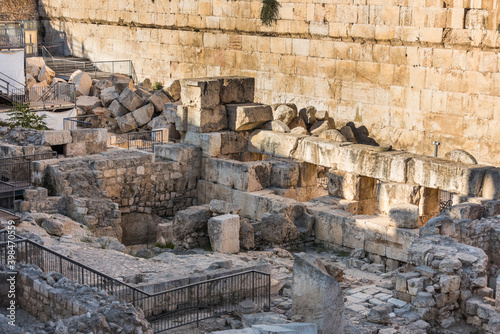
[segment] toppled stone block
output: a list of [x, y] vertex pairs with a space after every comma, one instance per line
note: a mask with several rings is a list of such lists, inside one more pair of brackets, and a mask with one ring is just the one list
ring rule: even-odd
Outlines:
[[112, 77], [111, 80], [117, 93], [120, 94], [127, 88], [132, 91], [134, 87], [132, 78], [126, 77]]
[[132, 113], [128, 113], [123, 116], [116, 118], [116, 120], [120, 129], [121, 133], [127, 133], [132, 131], [139, 127], [137, 123], [136, 123], [135, 119], [132, 115]]
[[234, 131], [239, 131], [252, 130], [261, 126], [267, 122], [273, 120], [272, 108], [268, 105], [253, 103], [247, 103], [245, 104], [230, 104], [226, 105], [227, 112], [228, 116], [229, 128]]
[[129, 112], [129, 111], [116, 100], [113, 100], [109, 106], [108, 110], [109, 109], [113, 118], [117, 118], [123, 116]]
[[247, 219], [243, 218], [240, 218], [240, 229], [239, 233], [240, 241], [239, 239], [241, 249], [248, 250], [253, 249], [255, 246], [254, 229], [253, 225], [249, 223]]
[[310, 131], [311, 135], [317, 136], [326, 131], [329, 130], [335, 129], [335, 123], [333, 119], [334, 118], [328, 118], [327, 120], [319, 121], [316, 122], [311, 126]]
[[[137, 109], [143, 105], [143, 99], [129, 88], [125, 88], [121, 93], [117, 100], [123, 106], [129, 111], [133, 111]], [[115, 88], [116, 90], [116, 85]]]
[[410, 228], [408, 229], [418, 228], [419, 223], [418, 219], [419, 215], [418, 206], [410, 204], [399, 204], [392, 207], [389, 211], [389, 216], [391, 225], [400, 228]]
[[179, 102], [167, 102], [169, 103], [164, 103], [162, 111], [160, 117], [164, 117], [167, 121], [169, 123], [175, 124], [177, 112], [177, 109], [180, 104]]
[[150, 122], [154, 113], [154, 107], [152, 103], [150, 103], [132, 112], [132, 115], [138, 127], [140, 127]]
[[449, 208], [446, 213], [453, 219], [471, 219], [473, 220], [478, 219], [484, 216], [484, 208], [482, 205], [473, 203], [464, 203], [456, 205]]
[[239, 241], [240, 219], [238, 215], [230, 214], [226, 214], [220, 216], [214, 217], [208, 220], [208, 233], [213, 251], [221, 253], [236, 253], [240, 250]]
[[485, 173], [482, 184], [482, 197], [489, 199], [500, 199], [500, 168], [488, 168]]
[[102, 90], [101, 89], [100, 98], [102, 103], [104, 107], [109, 107], [114, 100], [118, 99], [119, 95], [116, 91], [114, 87], [109, 87]]
[[283, 122], [278, 120], [272, 120], [274, 121], [267, 122], [263, 127], [263, 129], [277, 132], [286, 133], [290, 132], [290, 130], [288, 126]]
[[57, 145], [61, 145], [71, 143], [73, 139], [69, 130], [47, 130], [42, 132], [42, 137], [41, 144], [44, 145], [50, 146]]
[[182, 239], [191, 234], [192, 233], [204, 230], [206, 230], [208, 221], [211, 217], [211, 211], [207, 207], [201, 206], [193, 206], [183, 210], [179, 211], [175, 214], [173, 222], [173, 230], [174, 234], [177, 239]]
[[183, 105], [178, 105], [177, 110], [175, 124], [177, 131], [182, 132], [183, 132], [187, 131], [188, 111], [188, 107], [187, 107]]
[[64, 232], [63, 230], [64, 226], [65, 225], [61, 222], [55, 219], [51, 218], [45, 218], [40, 226], [46, 230], [48, 234], [56, 236], [63, 236]]
[[321, 139], [327, 139], [336, 142], [347, 142], [347, 139], [341, 134], [339, 130], [333, 129], [327, 129], [327, 130], [320, 132], [318, 137]]
[[97, 97], [93, 96], [80, 96], [79, 98], [78, 96], [76, 103], [77, 107], [81, 108], [85, 113], [86, 114], [92, 114], [92, 110], [94, 109], [102, 106], [101, 100]]
[[293, 119], [297, 118], [297, 108], [292, 108], [292, 107], [285, 104], [280, 104], [274, 111], [273, 109], [273, 114], [274, 120], [278, 120], [281, 121], [287, 125], [291, 123]]
[[192, 145], [175, 143], [163, 143], [163, 144], [155, 146], [155, 155], [156, 157], [178, 162], [187, 163], [193, 160], [200, 155], [200, 148]]
[[167, 94], [173, 101], [177, 101], [180, 99], [181, 95], [181, 85], [179, 80], [174, 79], [169, 82], [166, 82], [163, 89]]
[[71, 83], [75, 84], [76, 94], [77, 98], [79, 96], [89, 96], [92, 85], [92, 80], [90, 76], [86, 73], [81, 71], [82, 70], [76, 70], [71, 76], [68, 82]]
[[304, 135], [300, 135], [289, 133], [279, 133], [271, 131], [261, 130], [257, 130], [250, 135], [248, 143], [248, 148], [249, 152], [273, 155], [279, 157], [290, 158], [297, 148], [300, 139], [305, 137]]
[[[49, 67], [46, 65], [42, 67], [38, 75], [38, 81], [45, 81], [50, 85], [55, 76], [55, 72]], [[78, 86], [77, 89], [78, 91]]]
[[160, 89], [151, 96], [148, 100], [149, 103], [152, 103], [156, 112], [162, 112], [165, 104], [172, 101], [162, 89]]

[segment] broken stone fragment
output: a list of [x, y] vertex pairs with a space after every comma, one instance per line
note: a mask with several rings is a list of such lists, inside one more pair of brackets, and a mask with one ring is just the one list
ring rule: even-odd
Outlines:
[[40, 226], [46, 230], [48, 234], [56, 236], [63, 236], [64, 232], [63, 233], [64, 224], [57, 220], [52, 218], [45, 218]]
[[343, 126], [340, 130], [341, 134], [345, 137], [348, 142], [357, 143], [354, 133], [351, 127], [347, 126]]
[[86, 73], [81, 71], [82, 70], [76, 70], [71, 76], [69, 80], [69, 83], [71, 83], [75, 84], [76, 94], [77, 98], [79, 96], [89, 96], [92, 85], [92, 80], [90, 76]]
[[240, 219], [239, 215], [229, 214], [219, 216], [208, 219], [208, 233], [213, 251], [221, 253], [235, 253], [239, 252], [239, 241]]
[[282, 213], [265, 213], [262, 218], [261, 233], [260, 237], [263, 240], [273, 244], [278, 244], [295, 240], [299, 237], [299, 232], [295, 224]]
[[290, 133], [300, 135], [309, 135], [309, 133], [306, 128], [300, 127], [297, 127], [293, 128], [290, 132]]
[[102, 106], [101, 100], [98, 98], [94, 96], [81, 96], [77, 98], [76, 105], [83, 110], [85, 114], [92, 114], [92, 110], [94, 109]]
[[263, 129], [277, 132], [286, 133], [290, 132], [290, 130], [288, 126], [283, 122], [279, 120], [274, 120], [269, 122], [268, 122], [264, 125]]
[[390, 217], [391, 225], [400, 228], [407, 228], [411, 229], [419, 227], [418, 216], [418, 206], [411, 204], [398, 204], [390, 208], [388, 216]]
[[334, 118], [328, 118], [327, 120], [319, 121], [315, 122], [311, 127], [310, 129], [311, 135], [318, 135], [326, 130], [335, 129], [335, 123], [333, 119]]
[[316, 108], [313, 106], [307, 106], [306, 108], [302, 108], [299, 112], [299, 115], [304, 121], [307, 125], [311, 125], [315, 123], [317, 119], [316, 118]]
[[113, 84], [117, 93], [120, 94], [127, 88], [131, 90], [134, 88], [133, 81], [131, 78], [127, 77], [120, 77], [114, 76], [116, 77], [111, 76], [111, 81]]
[[103, 106], [108, 107], [109, 107], [111, 103], [119, 97], [119, 95], [116, 91], [114, 87], [109, 87], [102, 90], [101, 91], [100, 98], [103, 105]]
[[154, 113], [154, 107], [152, 103], [150, 103], [132, 112], [132, 115], [135, 120], [136, 123], [139, 127], [144, 125], [150, 122]]
[[123, 116], [116, 118], [116, 120], [120, 129], [121, 133], [127, 133], [132, 131], [138, 128], [138, 126], [133, 116], [132, 117], [132, 113], [128, 113]]
[[[42, 67], [38, 75], [38, 81], [45, 81], [50, 85], [55, 76], [55, 72], [49, 67], [45, 65], [45, 66]], [[87, 94], [84, 95], [88, 95], [88, 92]]]
[[336, 142], [347, 142], [347, 139], [341, 134], [339, 130], [333, 129], [329, 129], [320, 133], [318, 137], [321, 139], [327, 139]]
[[211, 216], [211, 212], [208, 207], [202, 206], [192, 206], [184, 210], [179, 211], [175, 214], [173, 222], [173, 232], [176, 239], [181, 240], [187, 236], [195, 232], [202, 230], [206, 230], [207, 226], [207, 223]]
[[117, 118], [122, 116], [128, 113], [129, 111], [124, 107], [116, 100], [113, 100], [111, 104], [109, 106], [109, 110], [111, 111], [111, 115], [113, 118]]
[[226, 105], [226, 107], [229, 119], [229, 128], [234, 131], [240, 131], [251, 130], [257, 128], [261, 126], [267, 122], [273, 120], [272, 110], [270, 106], [268, 105], [253, 103], [248, 103], [246, 104], [230, 104]]
[[274, 120], [278, 120], [288, 125], [293, 119], [297, 117], [297, 110], [285, 104], [283, 104], [279, 106], [274, 110], [273, 109], [273, 114]]
[[[133, 111], [137, 109], [142, 106], [143, 102], [142, 98], [130, 89], [129, 88], [125, 88], [120, 95], [117, 100], [122, 105], [129, 111]], [[116, 90], [116, 86], [115, 84], [115, 88]]]
[[475, 159], [473, 155], [472, 155], [466, 151], [461, 149], [456, 149], [445, 154], [445, 159], [446, 159], [466, 164], [477, 164], [477, 160]]
[[181, 86], [180, 81], [175, 79], [176, 80], [172, 80], [169, 82], [165, 83], [163, 90], [166, 92], [169, 97], [173, 99], [173, 101], [177, 101], [180, 99], [181, 95]]
[[307, 130], [307, 126], [306, 126], [305, 122], [302, 117], [296, 117], [292, 119], [288, 125], [290, 129], [293, 129], [299, 127], [303, 128]]
[[156, 112], [162, 112], [164, 104], [169, 102], [173, 102], [161, 88], [160, 90], [156, 91], [148, 100], [147, 102], [152, 103]]
[[244, 218], [240, 218], [240, 248], [245, 250], [249, 250], [255, 248], [254, 233], [254, 228], [252, 224], [250, 224], [248, 220]]

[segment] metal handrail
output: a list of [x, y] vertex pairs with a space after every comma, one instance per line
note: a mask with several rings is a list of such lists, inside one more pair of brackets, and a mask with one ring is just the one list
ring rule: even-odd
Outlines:
[[83, 71], [85, 71], [86, 65], [86, 63], [82, 61], [78, 61], [63, 59], [55, 59], [45, 46], [42, 46], [42, 57], [45, 58], [47, 58], [43, 56], [43, 51], [45, 50], [50, 56], [53, 62], [58, 61], [60, 61], [64, 63], [71, 63], [76, 64], [83, 65]]
[[[14, 87], [17, 88], [24, 88], [27, 86], [22, 83], [11, 77], [2, 72], [0, 72], [0, 75], [6, 77], [11, 80], [20, 85], [22, 87]], [[0, 79], [1, 81], [1, 77]], [[5, 81], [4, 79], [3, 81]]]
[[128, 76], [132, 78], [135, 82], [136, 80], [135, 71], [133, 68], [133, 64], [131, 60], [111, 60], [109, 61], [92, 61], [92, 65], [94, 66], [94, 77], [96, 77], [97, 76], [98, 64], [105, 64], [110, 63], [112, 67], [111, 70], [111, 74], [115, 74], [115, 63], [127, 63], [128, 65]]

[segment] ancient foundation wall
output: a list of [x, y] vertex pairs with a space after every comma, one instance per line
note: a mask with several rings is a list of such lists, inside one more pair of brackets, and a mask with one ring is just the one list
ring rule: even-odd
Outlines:
[[256, 100], [263, 103], [296, 102], [300, 107], [310, 104], [329, 111], [339, 126], [352, 120], [357, 126], [365, 125], [377, 141], [416, 153], [432, 154], [434, 141], [441, 141], [440, 154], [459, 148], [469, 151], [481, 163], [500, 164], [500, 113], [499, 109], [500, 81], [498, 50], [498, 4], [490, 1], [409, 1], [399, 0], [326, 2], [317, 0], [297, 1], [280, 1], [280, 19], [270, 27], [261, 25], [260, 17], [261, 1], [224, 1], [218, 0], [192, 1], [109, 1], [105, 3], [55, 0], [41, 0], [40, 10], [45, 26], [47, 43], [60, 37], [59, 31], [67, 34], [69, 47], [75, 55], [89, 57], [94, 60], [131, 59], [140, 78], [150, 77], [154, 80], [173, 78], [224, 75], [248, 75], [256, 78]]

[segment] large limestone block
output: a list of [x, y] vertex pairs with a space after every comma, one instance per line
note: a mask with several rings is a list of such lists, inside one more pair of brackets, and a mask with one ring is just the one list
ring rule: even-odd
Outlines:
[[419, 227], [419, 208], [417, 205], [409, 204], [399, 204], [391, 207], [388, 215], [391, 222], [391, 226], [402, 228], [406, 228], [413, 229]]
[[195, 78], [193, 79], [185, 79], [181, 80], [181, 98], [184, 105], [190, 107], [194, 107], [200, 109], [212, 109], [212, 110], [220, 104], [220, 97], [221, 85], [220, 80], [213, 78]]
[[133, 81], [131, 78], [125, 77], [116, 77], [111, 80], [114, 86], [117, 93], [120, 94], [127, 88], [131, 90], [134, 88]]
[[180, 132], [185, 132], [187, 131], [188, 111], [188, 107], [187, 107], [183, 105], [178, 105], [177, 110], [175, 122], [176, 130]]
[[220, 154], [226, 155], [227, 154], [232, 154], [241, 153], [245, 152], [247, 148], [248, 138], [248, 133], [244, 132], [222, 131], [220, 133], [221, 139]]
[[69, 83], [71, 83], [75, 84], [76, 94], [78, 96], [89, 96], [92, 85], [92, 80], [90, 76], [86, 73], [79, 70], [73, 73], [69, 80]]
[[207, 226], [208, 221], [211, 217], [211, 211], [207, 207], [201, 206], [193, 206], [183, 210], [179, 211], [175, 214], [173, 222], [173, 230], [174, 234], [177, 239], [182, 239], [187, 236], [195, 232], [203, 231]]
[[290, 131], [289, 127], [283, 122], [279, 120], [272, 120], [274, 121], [267, 122], [262, 128], [262, 129], [266, 130], [275, 131], [273, 132], [289, 133]]
[[351, 144], [345, 143], [333, 142], [329, 140], [316, 138], [317, 137], [308, 137], [301, 139], [292, 156], [296, 159], [306, 161], [306, 162], [322, 166], [336, 168], [342, 146]]
[[205, 108], [201, 109], [196, 107], [188, 107], [187, 114], [187, 131], [206, 133], [207, 132], [214, 132], [222, 130], [227, 129], [227, 115], [225, 106], [222, 105], [218, 105], [212, 108]]
[[45, 66], [46, 64], [43, 58], [44, 57], [28, 57], [30, 58], [26, 58], [26, 62], [27, 66], [34, 66], [38, 68], [39, 70]]
[[283, 213], [278, 213], [272, 212], [270, 213], [265, 213], [262, 217], [261, 232], [260, 236], [262, 240], [272, 244], [280, 244], [284, 242], [288, 242], [296, 240], [299, 236], [299, 232], [297, 228], [293, 222]]
[[317, 109], [313, 106], [306, 106], [308, 107], [304, 108], [299, 111], [299, 116], [303, 119], [305, 123], [309, 125], [312, 125], [317, 121], [316, 116]]
[[38, 81], [45, 81], [50, 85], [55, 76], [55, 72], [47, 66], [46, 65], [42, 67], [38, 75]]
[[255, 79], [250, 77], [229, 76], [220, 78], [220, 103], [224, 104], [233, 103], [252, 103], [254, 100], [255, 83]]
[[328, 130], [335, 129], [335, 123], [333, 119], [334, 118], [329, 118], [326, 120], [318, 121], [314, 123], [311, 127], [310, 131], [311, 135], [319, 135], [323, 132], [327, 131]]
[[26, 75], [30, 74], [32, 78], [37, 78], [40, 71], [40, 69], [39, 67], [34, 65], [29, 65], [29, 63], [26, 67]]
[[175, 79], [174, 79], [166, 83], [165, 84], [163, 89], [167, 94], [173, 101], [176, 101], [180, 100], [181, 96], [181, 85], [179, 80]]
[[44, 145], [50, 146], [67, 144], [72, 142], [72, 138], [71, 134], [69, 130], [53, 130], [49, 131], [43, 131], [42, 134], [42, 139], [41, 144]]
[[489, 199], [500, 199], [500, 168], [488, 168], [485, 173], [482, 185], [482, 197]]
[[386, 182], [380, 182], [378, 186], [378, 207], [380, 212], [387, 215], [389, 214], [389, 210], [394, 206], [400, 204], [410, 204], [419, 205], [421, 197], [421, 187], [416, 185], [398, 183]]
[[154, 107], [152, 103], [150, 103], [132, 112], [132, 115], [138, 127], [139, 126], [140, 127], [150, 122], [155, 111]]
[[118, 99], [119, 95], [116, 91], [114, 87], [109, 87], [102, 90], [101, 91], [100, 98], [102, 103], [104, 107], [109, 107], [112, 102], [117, 99]]
[[283, 160], [272, 161], [271, 178], [271, 186], [282, 188], [288, 188], [297, 187], [299, 182], [299, 178], [300, 170], [298, 162]]
[[272, 108], [268, 105], [253, 103], [248, 103], [246, 104], [230, 104], [226, 105], [229, 121], [229, 128], [234, 131], [239, 131], [252, 130], [261, 126], [267, 122], [273, 120]]
[[294, 129], [295, 128], [300, 127], [306, 130], [307, 132], [307, 127], [302, 117], [296, 117], [292, 119], [288, 125], [290, 129]]
[[[107, 151], [107, 130], [102, 128], [96, 128], [92, 129], [84, 129], [70, 130], [73, 140], [71, 145], [76, 145], [83, 142], [85, 150], [85, 154], [95, 154]], [[66, 145], [69, 146], [70, 144]]]
[[180, 102], [166, 102], [168, 103], [164, 103], [163, 107], [162, 112], [159, 116], [166, 118], [166, 121], [169, 123], [175, 124], [177, 112], [177, 109], [180, 104]]
[[237, 214], [226, 214], [224, 215], [214, 217], [208, 220], [208, 233], [213, 251], [221, 253], [237, 253], [240, 248], [239, 242], [240, 218]]
[[293, 119], [297, 117], [297, 111], [296, 107], [295, 109], [285, 104], [283, 104], [279, 106], [273, 111], [273, 114], [274, 120], [278, 120], [283, 122], [288, 125], [289, 124], [290, 124]]
[[116, 100], [113, 100], [109, 106], [109, 109], [113, 118], [117, 118], [123, 116], [129, 112], [129, 111]]
[[132, 115], [132, 113], [129, 113], [122, 116], [116, 118], [116, 120], [120, 129], [121, 133], [127, 133], [132, 131], [139, 127], [137, 123], [136, 123], [135, 119]]
[[149, 102], [153, 104], [156, 112], [158, 112], [158, 113], [163, 111], [164, 104], [172, 101], [162, 89], [161, 89], [156, 92], [149, 98]]
[[129, 88], [125, 88], [120, 95], [117, 100], [122, 105], [129, 111], [133, 111], [137, 109], [143, 105], [143, 99]]
[[321, 139], [327, 139], [336, 142], [347, 142], [347, 140], [338, 130], [334, 129], [330, 129], [320, 133], [318, 137]]
[[[298, 135], [289, 133], [281, 133], [263, 130], [257, 130], [250, 135], [248, 143], [248, 151], [256, 153], [266, 154], [286, 158], [292, 157], [292, 155], [295, 151], [300, 140], [306, 136], [302, 135]], [[302, 159], [303, 160], [309, 162], [308, 160]]]
[[93, 96], [81, 96], [77, 98], [76, 105], [80, 108], [88, 115], [92, 114], [92, 110], [94, 109], [102, 106], [101, 100], [97, 97]]
[[304, 253], [295, 254], [295, 259], [293, 269], [292, 298], [293, 302], [292, 309], [292, 314], [300, 316], [304, 322], [315, 323], [318, 329], [318, 333], [344, 334], [344, 298], [338, 281], [327, 272], [314, 265], [316, 259], [307, 257]]
[[200, 148], [196, 146], [182, 143], [164, 143], [155, 147], [155, 157], [178, 162], [185, 164], [197, 159], [200, 155]]
[[312, 207], [307, 211], [315, 217], [315, 235], [318, 240], [324, 241], [342, 246], [343, 242], [343, 225], [349, 221], [353, 224], [352, 214], [345, 211], [335, 209], [333, 210], [329, 207], [318, 208]]

